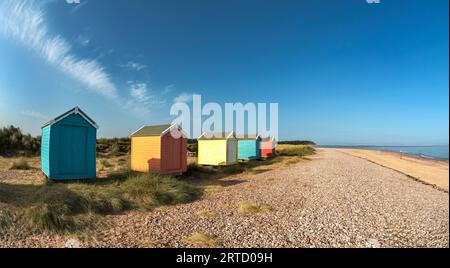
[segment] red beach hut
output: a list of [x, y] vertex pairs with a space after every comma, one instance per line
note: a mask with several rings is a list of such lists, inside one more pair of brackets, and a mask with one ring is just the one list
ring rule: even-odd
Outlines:
[[275, 156], [275, 149], [276, 145], [275, 138], [273, 137], [270, 137], [262, 139], [261, 144], [261, 157], [264, 158], [269, 158]]

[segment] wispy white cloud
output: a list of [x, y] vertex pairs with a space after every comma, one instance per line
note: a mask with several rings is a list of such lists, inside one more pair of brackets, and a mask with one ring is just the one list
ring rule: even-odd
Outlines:
[[137, 105], [142, 105], [147, 106], [158, 105], [166, 103], [165, 101], [161, 99], [161, 95], [151, 91], [149, 88], [147, 83], [145, 83], [134, 81], [128, 81], [127, 83], [129, 86], [129, 91], [131, 99], [129, 102], [130, 103]]
[[[0, 34], [15, 41], [40, 56], [48, 63], [52, 65], [63, 73], [79, 82], [88, 89], [99, 94], [100, 96], [108, 98], [119, 107], [132, 112], [137, 116], [141, 116], [146, 118], [150, 115], [156, 115], [155, 107], [161, 107], [165, 102], [161, 97], [162, 95], [150, 91], [147, 83], [133, 82], [129, 83], [127, 89], [127, 95], [120, 95], [117, 87], [111, 80], [110, 76], [102, 65], [97, 61], [101, 58], [114, 53], [114, 49], [97, 48], [95, 52], [100, 53], [97, 59], [91, 59], [78, 57], [73, 51], [69, 42], [59, 35], [51, 34], [48, 29], [49, 28], [46, 22], [45, 5], [54, 1], [16, 0], [0, 0]], [[124, 66], [132, 70], [139, 71], [148, 67], [144, 64], [134, 61], [130, 61]], [[50, 117], [35, 111], [23, 111], [22, 114], [26, 116], [48, 120]], [[74, 41], [82, 45], [86, 45], [90, 43], [89, 39], [84, 37]]]
[[130, 70], [139, 71], [140, 71], [147, 68], [147, 66], [141, 63], [133, 61], [130, 61], [125, 64], [120, 65], [120, 66]]
[[31, 117], [36, 119], [49, 120], [50, 120], [50, 117], [41, 113], [36, 111], [26, 110], [25, 111], [21, 111], [21, 114], [25, 116]]
[[140, 103], [144, 103], [148, 102], [151, 98], [149, 95], [146, 83], [137, 83], [135, 84], [131, 84], [130, 91], [130, 96], [135, 100]]
[[173, 102], [176, 103], [187, 103], [192, 101], [193, 95], [194, 94], [183, 93], [174, 98]]
[[138, 82], [134, 81], [128, 81], [127, 83], [129, 86], [129, 95], [130, 97], [126, 104], [128, 108], [132, 109], [135, 112], [142, 115], [150, 115], [153, 108], [165, 104], [165, 101], [161, 99], [159, 95], [152, 92], [149, 88], [147, 83]]
[[79, 81], [90, 89], [106, 97], [114, 99], [118, 96], [116, 86], [111, 82], [110, 77], [103, 67], [95, 60], [79, 58], [71, 52], [71, 47], [69, 43], [60, 36], [50, 34], [45, 19], [45, 14], [40, 4], [34, 1], [18, 0], [8, 0], [0, 2], [0, 32], [34, 51], [48, 62], [64, 73]]

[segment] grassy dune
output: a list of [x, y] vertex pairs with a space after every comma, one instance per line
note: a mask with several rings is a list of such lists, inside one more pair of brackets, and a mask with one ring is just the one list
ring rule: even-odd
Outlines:
[[161, 176], [155, 173], [143, 174], [125, 172], [119, 173], [112, 173], [109, 178], [101, 179], [91, 183], [44, 183], [37, 185], [21, 185], [0, 183], [0, 232], [3, 237], [10, 236], [18, 238], [37, 233], [49, 232], [56, 233], [72, 233], [87, 234], [107, 224], [101, 216], [119, 213], [129, 210], [147, 210], [166, 205], [189, 202], [200, 196], [201, 192], [197, 187], [189, 183], [166, 176]]

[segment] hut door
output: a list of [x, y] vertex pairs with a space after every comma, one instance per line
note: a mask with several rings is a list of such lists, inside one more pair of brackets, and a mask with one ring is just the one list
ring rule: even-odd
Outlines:
[[234, 163], [236, 160], [236, 142], [232, 140], [228, 140], [227, 143], [227, 148], [228, 160], [227, 158], [228, 163]]
[[177, 139], [174, 138], [169, 135], [167, 135], [162, 139], [164, 139], [162, 147], [163, 147], [162, 154], [163, 154], [163, 158], [164, 160], [162, 161], [163, 169], [167, 171], [178, 170], [182, 169], [181, 165], [182, 161], [182, 142], [183, 140], [181, 138]]
[[87, 128], [85, 127], [71, 126], [65, 125], [60, 127], [60, 133], [58, 151], [59, 168], [60, 174], [82, 174], [87, 172], [87, 153], [86, 149], [87, 141]]

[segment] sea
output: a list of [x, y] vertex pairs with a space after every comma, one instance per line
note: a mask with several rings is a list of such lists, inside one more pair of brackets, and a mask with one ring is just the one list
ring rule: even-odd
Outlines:
[[449, 160], [449, 145], [443, 146], [368, 146], [360, 145], [356, 146], [334, 145], [318, 145], [317, 148], [347, 148], [358, 149], [377, 150], [381, 150], [397, 152], [407, 154], [414, 156], [432, 159], [441, 160]]

